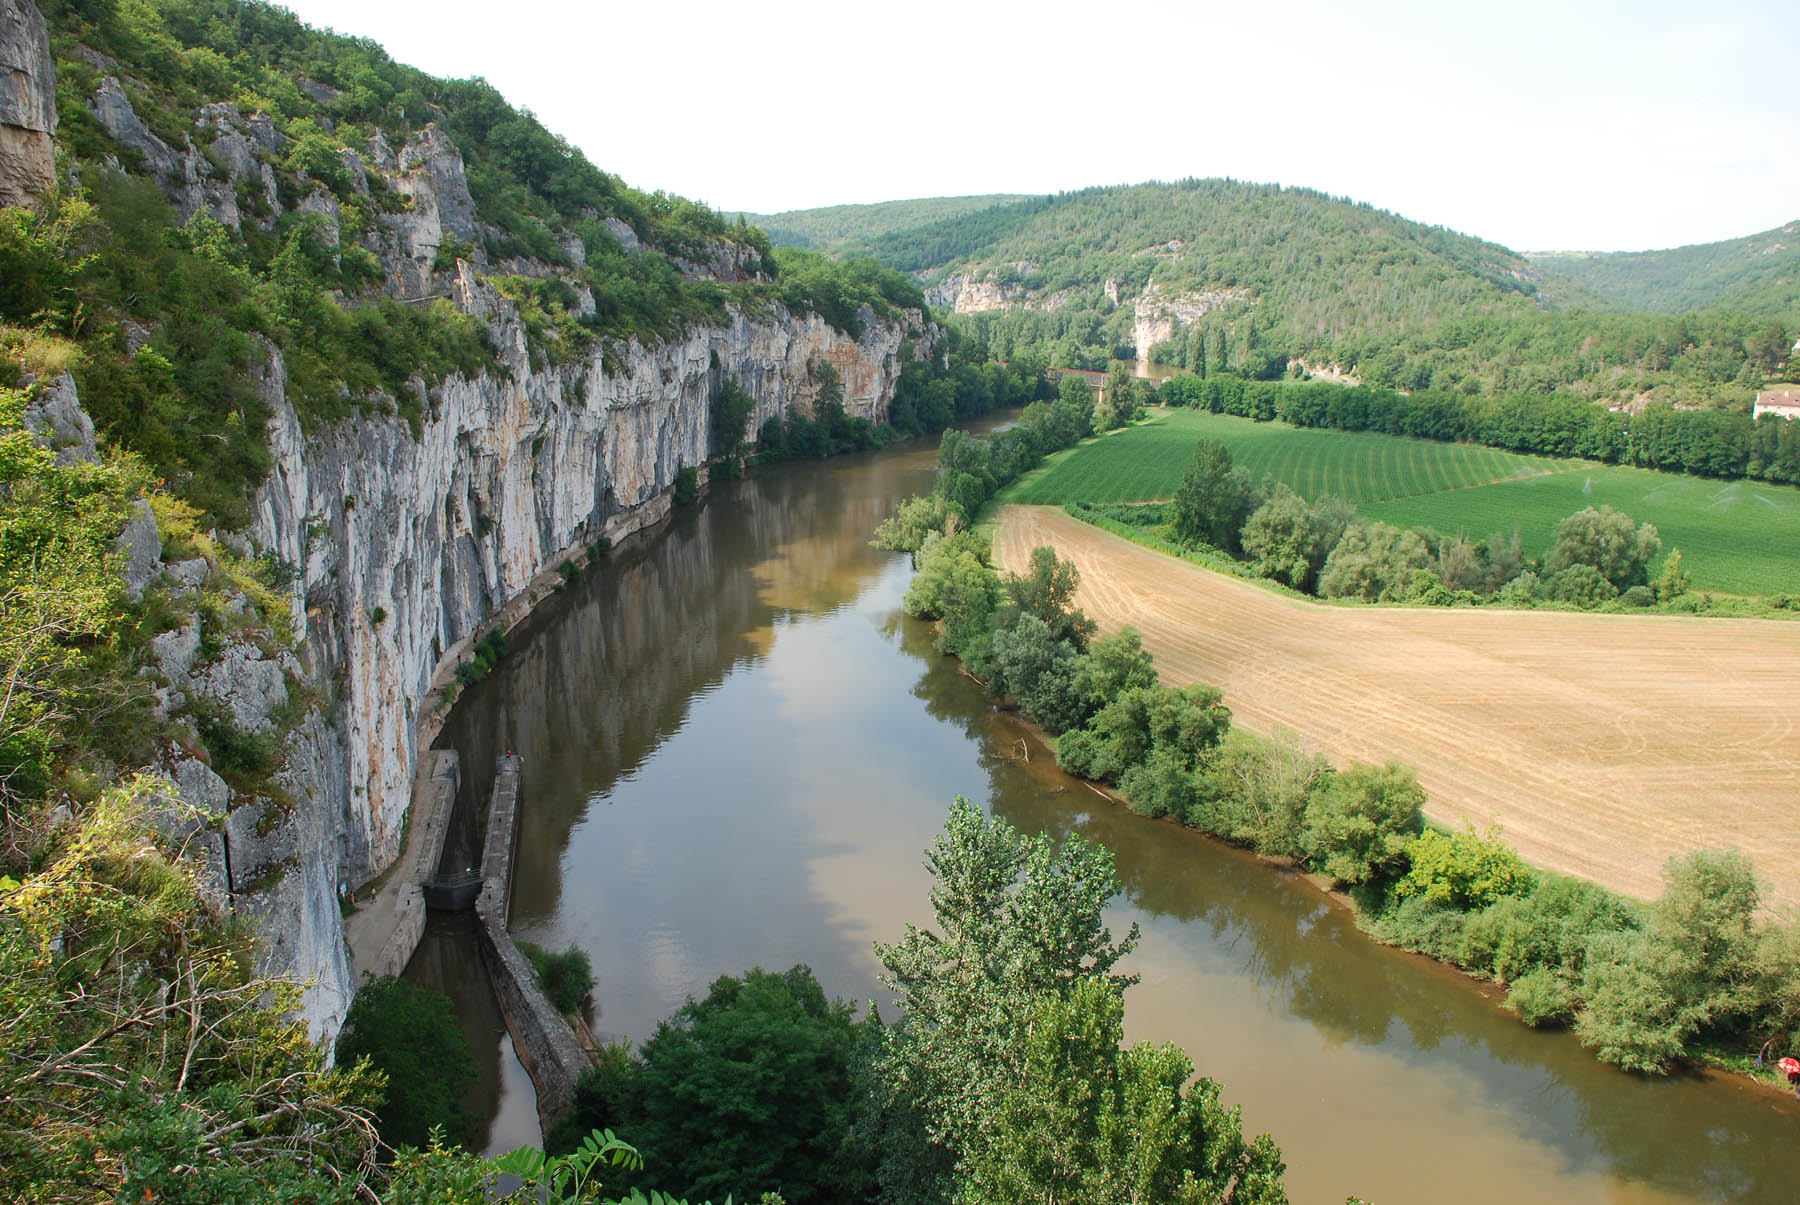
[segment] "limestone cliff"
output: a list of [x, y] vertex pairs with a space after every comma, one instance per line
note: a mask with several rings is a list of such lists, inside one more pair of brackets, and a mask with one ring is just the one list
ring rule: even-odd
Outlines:
[[45, 21], [31, 0], [0, 0], [0, 206], [27, 205], [54, 184], [54, 134], [56, 129], [55, 76]]
[[731, 312], [727, 321], [652, 348], [630, 343], [614, 357], [600, 352], [585, 362], [535, 370], [515, 310], [463, 263], [452, 292], [455, 305], [486, 320], [501, 357], [499, 372], [450, 380], [433, 391], [417, 436], [402, 418], [365, 416], [307, 435], [284, 395], [280, 359], [272, 356], [262, 387], [276, 414], [271, 437], [277, 463], [258, 500], [251, 542], [298, 568], [291, 604], [310, 678], [333, 686], [333, 723], [306, 731], [291, 764], [301, 767], [294, 784], [298, 879], [284, 890], [299, 897], [269, 911], [267, 941], [276, 969], [317, 978], [306, 1005], [315, 1033], [334, 1032], [349, 994], [331, 888], [340, 879], [360, 882], [395, 858], [412, 784], [423, 700], [441, 661], [457, 658], [495, 615], [526, 592], [534, 577], [604, 537], [615, 538], [665, 514], [677, 472], [704, 463], [711, 439], [710, 399], [729, 378], [758, 400], [750, 430], [791, 406], [806, 412], [818, 390], [811, 367], [823, 361], [837, 368], [849, 414], [882, 422], [901, 368], [903, 345], [928, 333], [865, 312], [863, 336], [852, 339], [813, 315]]
[[[594, 312], [594, 298], [580, 274], [587, 247], [569, 228], [553, 228], [562, 262], [528, 259], [479, 213], [457, 145], [436, 123], [412, 130], [397, 148], [378, 130], [339, 143], [334, 161], [309, 160], [313, 176], [293, 165], [289, 138], [268, 115], [219, 101], [188, 112], [184, 130], [165, 105], [154, 128], [134, 106], [150, 95], [124, 64], [91, 54], [99, 73], [83, 107], [112, 143], [102, 165], [143, 174], [163, 188], [182, 222], [204, 214], [233, 232], [268, 235], [303, 215], [332, 256], [379, 263], [379, 289], [406, 302], [442, 298], [486, 327], [492, 364], [473, 374], [407, 382], [408, 407], [375, 395], [348, 421], [302, 426], [277, 348], [263, 342], [256, 385], [268, 405], [274, 467], [258, 492], [246, 531], [213, 533], [218, 543], [283, 568], [293, 640], [260, 621], [206, 626], [195, 613], [200, 592], [217, 613], [245, 617], [269, 600], [222, 571], [223, 552], [166, 563], [154, 514], [142, 506], [119, 540], [129, 595], [162, 589], [186, 618], [149, 641], [157, 714], [195, 738], [206, 723], [283, 743], [272, 780], [227, 782], [205, 762], [205, 740], [173, 739], [156, 765], [205, 819], [183, 832], [200, 852], [207, 896], [259, 926], [265, 969], [305, 983], [301, 1012], [315, 1038], [335, 1035], [355, 988], [336, 895], [339, 882], [359, 884], [392, 863], [399, 850], [419, 747], [432, 736], [425, 700], [488, 626], [511, 624], [555, 581], [557, 564], [665, 516], [678, 473], [704, 466], [713, 443], [711, 401], [730, 380], [756, 401], [747, 434], [786, 411], [810, 412], [829, 364], [849, 415], [883, 422], [906, 356], [928, 355], [935, 333], [918, 311], [856, 314], [856, 336], [773, 301], [763, 254], [747, 242], [683, 238], [675, 249], [654, 242], [655, 229], [607, 219], [605, 233], [628, 255], [666, 255], [679, 277], [720, 291], [723, 315], [656, 344], [593, 338], [579, 358], [553, 362], [486, 275], [560, 276], [576, 299], [575, 316]], [[51, 138], [53, 72], [43, 20], [28, 0], [0, 0], [0, 177], [37, 181], [4, 154]], [[93, 431], [66, 376], [39, 390], [31, 420], [59, 456], [92, 456]], [[328, 86], [301, 80], [315, 99]]]

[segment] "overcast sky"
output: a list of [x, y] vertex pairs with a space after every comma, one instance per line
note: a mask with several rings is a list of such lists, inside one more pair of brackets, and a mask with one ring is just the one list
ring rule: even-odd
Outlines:
[[1102, 184], [1208, 175], [1312, 187], [1523, 249], [1648, 249], [1741, 236], [1800, 218], [1800, 12], [1790, 0], [1689, 2], [1272, 2], [989, 3], [985, 0], [851, 0], [716, 4], [710, 0], [558, 3], [547, 0], [290, 0], [303, 20], [381, 42], [395, 58], [443, 76], [482, 76], [627, 183], [757, 212], [938, 195], [1052, 192]]

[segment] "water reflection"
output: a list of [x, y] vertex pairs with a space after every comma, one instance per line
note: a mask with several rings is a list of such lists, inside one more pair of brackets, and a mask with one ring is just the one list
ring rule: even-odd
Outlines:
[[1144, 927], [1129, 1012], [1132, 1036], [1181, 1043], [1243, 1109], [1249, 1127], [1273, 1131], [1288, 1155], [1295, 1201], [1340, 1200], [1352, 1190], [1385, 1202], [1563, 1200], [1791, 1200], [1793, 1112], [1778, 1100], [1714, 1082], [1646, 1083], [1600, 1067], [1565, 1035], [1536, 1034], [1508, 1019], [1476, 985], [1425, 961], [1371, 945], [1339, 909], [1302, 881], [1184, 831], [1132, 817], [1056, 771], [1048, 753], [932, 648], [928, 631], [899, 614], [906, 562], [866, 547], [867, 533], [898, 497], [928, 485], [933, 453], [920, 450], [768, 472], [725, 486], [653, 538], [614, 557], [536, 618], [494, 677], [469, 691], [444, 737], [463, 753], [465, 796], [449, 861], [470, 857], [495, 755], [514, 748], [527, 764], [513, 921], [520, 935], [553, 947], [580, 944], [600, 975], [598, 1032], [637, 1039], [717, 975], [808, 962], [833, 995], [880, 998], [870, 943], [928, 918], [921, 851], [941, 824], [949, 796], [962, 792], [1027, 830], [1082, 835], [1113, 848], [1126, 889], [1113, 928]]

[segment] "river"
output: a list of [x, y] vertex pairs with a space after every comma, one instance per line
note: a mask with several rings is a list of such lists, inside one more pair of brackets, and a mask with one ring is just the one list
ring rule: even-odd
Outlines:
[[[526, 765], [512, 920], [515, 935], [558, 950], [574, 943], [590, 953], [598, 979], [596, 1033], [636, 1041], [719, 975], [809, 963], [829, 994], [890, 1007], [870, 945], [930, 919], [921, 856], [959, 793], [1026, 830], [1081, 835], [1113, 849], [1126, 893], [1110, 915], [1115, 936], [1137, 922], [1144, 938], [1126, 966], [1143, 980], [1126, 995], [1128, 1038], [1177, 1042], [1242, 1110], [1247, 1132], [1270, 1131], [1285, 1153], [1295, 1202], [1340, 1202], [1352, 1191], [1385, 1205], [1444, 1201], [1793, 1201], [1800, 1169], [1795, 1102], [1722, 1076], [1653, 1082], [1601, 1066], [1567, 1034], [1532, 1032], [1498, 1009], [1494, 992], [1434, 963], [1368, 942], [1341, 908], [1298, 877], [1172, 825], [1135, 818], [1055, 770], [1049, 754], [931, 646], [930, 632], [900, 612], [908, 561], [867, 547], [868, 533], [902, 496], [929, 488], [936, 445], [915, 444], [879, 454], [767, 469], [712, 489], [702, 503], [622, 549], [527, 621], [495, 675], [464, 693], [440, 741], [461, 751], [464, 787], [447, 862], [469, 857], [496, 755], [516, 749]], [[470, 947], [451, 919], [437, 918], [408, 975], [451, 990], [484, 1061], [480, 1096], [494, 1148], [536, 1138], [531, 1104]]]

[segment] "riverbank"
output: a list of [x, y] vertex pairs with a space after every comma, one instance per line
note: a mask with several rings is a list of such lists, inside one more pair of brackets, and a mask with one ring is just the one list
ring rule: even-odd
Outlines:
[[[466, 692], [446, 733], [473, 780], [510, 748], [526, 760], [530, 797], [520, 825], [511, 931], [545, 948], [586, 950], [599, 980], [594, 1027], [602, 1039], [642, 1042], [689, 997], [702, 998], [716, 977], [807, 963], [830, 996], [891, 1006], [870, 947], [928, 919], [929, 877], [919, 862], [955, 793], [971, 797], [1024, 831], [1096, 841], [1114, 851], [1126, 894], [1107, 917], [1115, 935], [1140, 925], [1126, 1040], [1182, 1045], [1255, 1131], [1271, 1130], [1284, 1148], [1294, 1202], [1342, 1201], [1349, 1190], [1390, 1205], [1429, 1205], [1453, 1182], [1473, 1201], [1566, 1200], [1631, 1205], [1785, 1200], [1794, 1112], [1719, 1077], [1646, 1080], [1601, 1065], [1568, 1034], [1530, 1030], [1493, 1005], [1493, 988], [1439, 963], [1370, 941], [1317, 887], [1248, 853], [1110, 806], [1033, 745], [1028, 763], [1017, 756], [1018, 727], [932, 646], [930, 626], [898, 613], [911, 572], [905, 558], [868, 547], [868, 532], [902, 498], [931, 488], [935, 449], [927, 444], [841, 460], [772, 466], [714, 492], [541, 607], [489, 678]], [[441, 963], [444, 974], [479, 974], [471, 952]], [[1406, 1138], [1429, 1131], [1427, 1150]]]
[[1265, 734], [1283, 725], [1338, 764], [1399, 760], [1414, 766], [1431, 799], [1426, 815], [1448, 828], [1502, 826], [1506, 840], [1529, 862], [1648, 900], [1659, 894], [1666, 860], [1700, 847], [1737, 847], [1753, 857], [1776, 905], [1800, 904], [1800, 860], [1791, 841], [1792, 783], [1800, 778], [1800, 626], [1755, 621], [1471, 610], [1319, 608], [1165, 557], [1048, 508], [1004, 508], [993, 529], [996, 565], [1019, 572], [1035, 546], [1052, 545], [1083, 574], [1076, 602], [1107, 631], [1136, 626], [1166, 683], [1218, 685], [1237, 723]]

